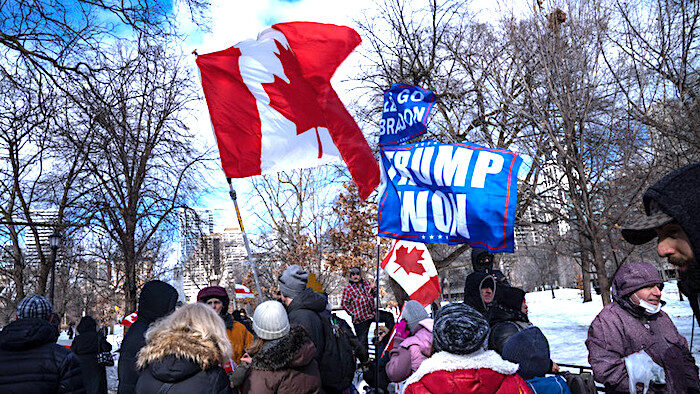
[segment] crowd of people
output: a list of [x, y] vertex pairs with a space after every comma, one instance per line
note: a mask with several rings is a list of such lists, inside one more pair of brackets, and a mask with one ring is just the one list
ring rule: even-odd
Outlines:
[[[391, 382], [403, 393], [569, 393], [590, 392], [563, 378], [559, 365], [551, 359], [548, 339], [529, 319], [525, 291], [511, 285], [501, 272], [492, 268], [496, 257], [484, 249], [472, 249], [472, 272], [466, 277], [463, 302], [447, 304], [431, 315], [418, 301], [406, 301], [395, 325], [392, 314], [376, 310], [376, 286], [364, 278], [359, 268], [350, 269], [341, 304], [352, 319], [353, 328], [333, 314], [326, 295], [308, 288], [309, 274], [297, 265], [289, 265], [278, 278], [278, 298], [257, 305], [251, 319], [229, 311], [230, 300], [226, 289], [215, 285], [201, 290], [194, 304], [179, 305], [176, 289], [157, 279], [144, 284], [138, 300], [138, 320], [128, 329], [119, 348], [118, 393], [353, 393], [356, 370], [361, 369], [375, 393], [387, 392]], [[586, 345], [594, 378], [605, 392], [700, 393], [698, 370], [686, 340], [662, 308], [663, 279], [655, 266], [649, 262], [629, 261], [620, 266], [612, 279], [612, 299], [590, 324]], [[0, 331], [0, 393], [107, 393], [106, 366], [110, 366], [112, 347], [94, 319], [86, 315], [80, 320], [70, 349], [56, 344], [60, 332], [52, 304], [42, 296], [32, 295], [21, 300], [16, 309], [16, 319]], [[700, 162], [667, 175], [643, 194], [646, 217], [623, 229], [622, 237], [635, 245], [657, 239], [657, 251], [679, 270], [679, 285], [699, 320], [700, 269], [696, 257], [700, 251]], [[368, 335], [373, 321], [379, 321], [372, 339], [380, 357], [368, 358]]]

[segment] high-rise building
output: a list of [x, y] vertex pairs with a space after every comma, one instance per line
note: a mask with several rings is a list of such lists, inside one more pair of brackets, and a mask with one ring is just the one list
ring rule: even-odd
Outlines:
[[36, 238], [32, 229], [28, 227], [25, 229], [24, 240], [26, 249], [25, 260], [30, 266], [38, 264], [39, 259], [38, 254], [37, 241], [41, 249], [45, 256], [50, 256], [51, 252], [49, 238], [53, 233], [57, 229], [50, 224], [57, 224], [59, 214], [58, 209], [48, 209], [32, 210], [30, 213], [31, 221], [37, 224], [34, 228], [36, 229]]
[[180, 262], [185, 262], [195, 250], [201, 237], [214, 233], [214, 224], [212, 211], [208, 209], [196, 208], [184, 208], [178, 213], [179, 225], [180, 247]]
[[236, 279], [243, 276], [247, 266], [243, 263], [246, 259], [246, 253], [241, 230], [234, 228], [226, 228], [222, 232], [214, 233], [211, 212], [207, 210], [200, 210], [199, 215], [187, 214], [180, 213], [181, 233], [181, 257], [179, 266], [175, 271], [175, 281], [181, 283], [186, 299], [190, 302], [195, 301], [197, 293], [204, 287], [218, 285], [229, 289], [230, 295], [233, 296], [233, 285]]

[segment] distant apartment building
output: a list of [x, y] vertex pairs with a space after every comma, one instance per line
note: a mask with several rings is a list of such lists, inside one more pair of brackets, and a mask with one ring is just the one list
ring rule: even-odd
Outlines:
[[246, 257], [246, 252], [243, 242], [243, 235], [239, 229], [228, 228], [220, 232], [201, 236], [190, 254], [182, 262], [180, 275], [182, 282], [182, 288], [186, 298], [190, 302], [194, 301], [199, 290], [208, 286], [217, 285], [229, 289], [229, 295], [233, 295], [234, 283], [247, 272]]

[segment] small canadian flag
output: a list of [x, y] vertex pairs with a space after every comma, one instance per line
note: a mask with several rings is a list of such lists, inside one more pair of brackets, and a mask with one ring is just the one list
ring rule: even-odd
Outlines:
[[127, 316], [126, 316], [122, 319], [121, 324], [126, 327], [130, 327], [135, 321], [136, 323], [137, 317], [138, 317], [137, 312], [135, 312], [131, 314]]
[[430, 305], [439, 295], [441, 291], [437, 271], [429, 252], [425, 244], [401, 240], [397, 239], [381, 263], [381, 267], [406, 291], [410, 298], [419, 302], [424, 306]]
[[236, 297], [237, 299], [248, 298], [254, 298], [254, 294], [252, 292], [247, 286], [240, 284], [235, 284], [235, 289]]

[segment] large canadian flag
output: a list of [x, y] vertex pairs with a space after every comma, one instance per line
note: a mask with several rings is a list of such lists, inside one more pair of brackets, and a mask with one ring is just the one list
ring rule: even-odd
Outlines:
[[311, 167], [341, 159], [346, 163], [363, 199], [367, 198], [379, 183], [380, 178], [378, 164], [360, 129], [331, 86], [330, 80], [337, 68], [361, 41], [358, 34], [349, 27], [307, 22], [279, 23], [259, 34], [257, 40], [243, 41], [228, 49], [198, 56], [197, 63], [200, 70], [203, 88], [216, 137], [225, 174], [230, 178], [238, 178], [291, 169]]
[[440, 289], [439, 280], [435, 266], [428, 250], [425, 244], [401, 240], [396, 240], [391, 248], [381, 263], [381, 267], [405, 290], [411, 299], [420, 302], [423, 306], [427, 306], [437, 299], [441, 291]]

